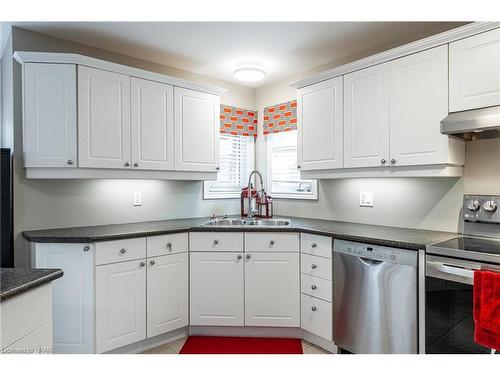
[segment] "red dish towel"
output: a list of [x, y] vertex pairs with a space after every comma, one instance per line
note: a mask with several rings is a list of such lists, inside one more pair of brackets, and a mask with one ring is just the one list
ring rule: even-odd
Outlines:
[[493, 349], [500, 350], [500, 273], [485, 271], [474, 271], [474, 287], [473, 291], [474, 307], [473, 315], [475, 323], [475, 328], [474, 339], [476, 343]]

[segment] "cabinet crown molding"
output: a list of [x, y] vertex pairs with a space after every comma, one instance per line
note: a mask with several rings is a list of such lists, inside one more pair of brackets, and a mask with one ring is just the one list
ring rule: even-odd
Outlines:
[[453, 42], [457, 40], [461, 39], [492, 30], [500, 27], [500, 22], [475, 22], [419, 40], [358, 60], [333, 68], [312, 76], [299, 80], [290, 83], [289, 86], [298, 89], [304, 87], [339, 76], [375, 65], [392, 60], [428, 49]]
[[134, 77], [145, 79], [203, 92], [218, 95], [224, 94], [227, 90], [219, 87], [203, 83], [195, 82], [162, 74], [149, 71], [95, 58], [78, 54], [69, 53], [36, 52], [22, 51], [15, 51], [13, 57], [18, 63], [22, 65], [26, 63], [50, 63], [73, 64], [80, 65], [127, 75]]

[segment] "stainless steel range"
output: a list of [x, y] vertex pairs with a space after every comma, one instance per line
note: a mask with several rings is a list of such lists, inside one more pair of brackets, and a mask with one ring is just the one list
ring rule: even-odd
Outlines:
[[419, 321], [425, 328], [425, 353], [490, 353], [490, 349], [475, 343], [473, 339], [474, 330], [473, 309], [473, 278], [474, 270], [488, 270], [500, 272], [500, 196], [470, 195], [464, 195], [462, 218], [464, 226], [463, 235], [456, 238], [431, 245], [427, 247], [425, 289], [425, 321]]

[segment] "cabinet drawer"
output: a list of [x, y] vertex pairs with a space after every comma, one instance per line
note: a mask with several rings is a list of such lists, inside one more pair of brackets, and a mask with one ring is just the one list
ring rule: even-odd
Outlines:
[[99, 242], [95, 244], [95, 253], [96, 265], [99, 265], [127, 261], [146, 257], [146, 237], [138, 238], [113, 241]]
[[310, 275], [318, 277], [329, 280], [332, 280], [332, 260], [320, 257], [307, 254], [301, 254], [301, 272]]
[[328, 302], [302, 294], [301, 297], [301, 328], [309, 332], [328, 340], [332, 340], [333, 332], [332, 322], [333, 318], [332, 313], [332, 303]]
[[270, 233], [264, 233], [260, 232], [258, 233], [245, 233], [245, 250], [248, 251], [283, 252], [299, 252], [299, 233], [278, 233], [274, 232]]
[[231, 232], [197, 232], [193, 233], [190, 233], [190, 251], [213, 251], [222, 252], [220, 251], [236, 252], [243, 251], [243, 233]]
[[179, 233], [177, 234], [169, 234], [165, 235], [151, 236], [147, 237], [147, 257], [152, 257], [165, 255], [169, 254], [187, 252], [188, 250], [188, 233]]
[[332, 245], [332, 239], [331, 237], [316, 235], [309, 234], [303, 233], [305, 234], [301, 234], [301, 251], [308, 254], [315, 255], [331, 259], [333, 250]]
[[332, 303], [332, 295], [333, 283], [331, 280], [327, 280], [306, 274], [301, 274], [301, 292], [310, 296], [318, 298]]

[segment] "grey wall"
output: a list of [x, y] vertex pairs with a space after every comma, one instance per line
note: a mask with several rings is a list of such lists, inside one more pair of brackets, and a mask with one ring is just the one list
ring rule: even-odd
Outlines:
[[[202, 200], [202, 182], [143, 180], [29, 180], [25, 178], [22, 166], [21, 72], [20, 64], [14, 63], [14, 113], [14, 217], [15, 261], [16, 265], [25, 264], [26, 260], [21, 234], [23, 230], [155, 220], [171, 218], [208, 216], [214, 213], [218, 215], [226, 213], [232, 214], [239, 212], [239, 200]], [[253, 89], [231, 83], [197, 75], [171, 67], [156, 64], [78, 44], [17, 28], [12, 28], [12, 49], [6, 52], [6, 56], [11, 56], [13, 51], [73, 52], [195, 81], [200, 81], [228, 89], [221, 99], [223, 103], [246, 108], [254, 108]], [[142, 192], [143, 206], [133, 207], [132, 202], [134, 191]], [[12, 59], [8, 58], [11, 67]], [[10, 125], [5, 129], [13, 129]], [[9, 93], [8, 98], [13, 98]]]

